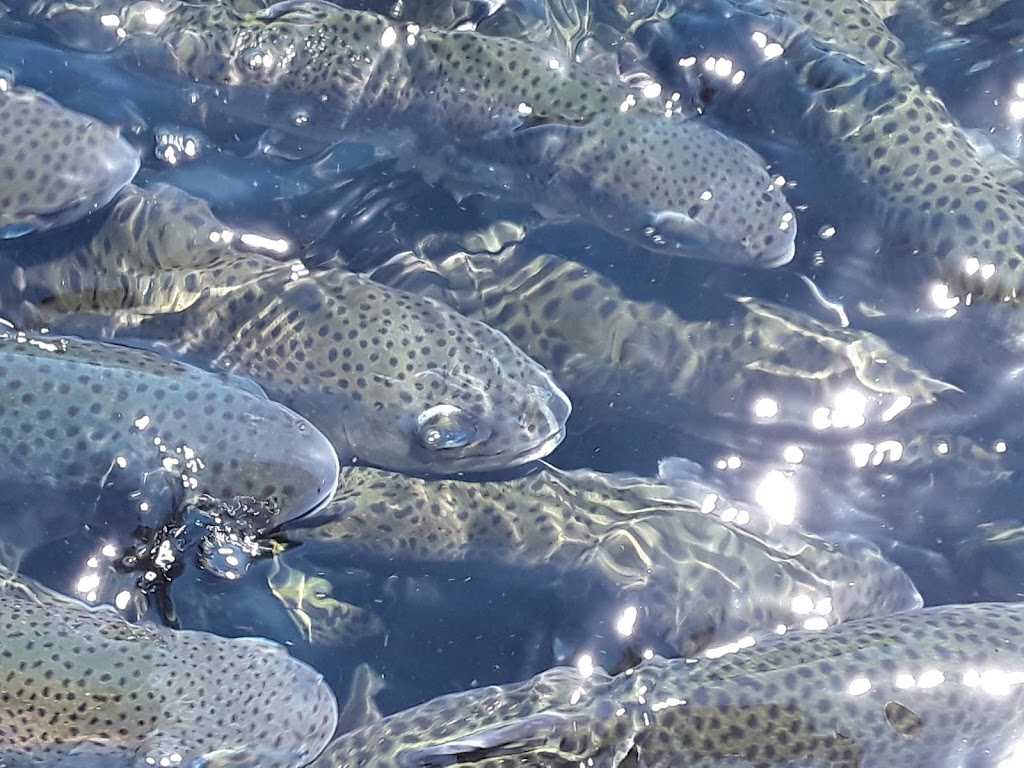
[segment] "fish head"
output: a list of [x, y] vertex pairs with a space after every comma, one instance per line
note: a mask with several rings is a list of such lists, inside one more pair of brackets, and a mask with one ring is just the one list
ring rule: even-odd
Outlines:
[[784, 181], [767, 173], [765, 161], [747, 145], [718, 131], [703, 119], [645, 113], [600, 115], [578, 129], [579, 136], [565, 144], [563, 168], [573, 167], [577, 204], [586, 202], [596, 215], [594, 220], [610, 231], [653, 250], [680, 256], [764, 268], [778, 267], [792, 260], [795, 252], [796, 222], [794, 213], [783, 192]]
[[[147, 681], [150, 690], [160, 692], [163, 719], [158, 730], [140, 746], [137, 755], [139, 765], [167, 765], [182, 764], [205, 768], [260, 765], [269, 768], [298, 768], [308, 764], [322, 751], [334, 733], [339, 713], [333, 692], [320, 673], [288, 654], [284, 647], [263, 638], [239, 638], [228, 641], [199, 632], [185, 630], [180, 638], [172, 636], [166, 646], [183, 667], [196, 666], [177, 675], [166, 667], [150, 670]], [[172, 696], [171, 685], [190, 683], [188, 696]], [[218, 712], [222, 717], [203, 717], [209, 711]]]
[[140, 153], [112, 128], [91, 117], [67, 109], [46, 95], [26, 88], [12, 88], [7, 80], [0, 79], [0, 178], [4, 182], [0, 197], [0, 239], [8, 239], [69, 224], [104, 206], [134, 177], [140, 166]]
[[214, 411], [204, 429], [210, 436], [195, 475], [199, 490], [223, 500], [244, 496], [274, 500], [276, 515], [270, 527], [298, 517], [317, 508], [331, 497], [336, 489], [339, 475], [339, 460], [330, 440], [310, 422], [282, 405], [264, 397], [235, 392], [236, 410]]
[[797, 227], [794, 213], [782, 190], [784, 180], [768, 175], [765, 161], [745, 144], [725, 135], [697, 119], [683, 120], [665, 120], [656, 131], [678, 134], [664, 137], [676, 150], [667, 149], [668, 156], [679, 155], [681, 140], [694, 143], [691, 156], [674, 170], [666, 166], [672, 175], [659, 183], [656, 172], [650, 183], [674, 191], [663, 200], [670, 205], [651, 209], [647, 232], [656, 244], [682, 255], [762, 268], [773, 268], [788, 263], [794, 256]]
[[433, 474], [490, 470], [520, 465], [547, 455], [563, 440], [571, 405], [548, 371], [527, 356], [502, 333], [478, 321], [468, 319], [436, 300], [384, 287], [352, 275], [348, 281], [361, 280], [360, 322], [365, 330], [336, 354], [336, 366], [363, 373], [338, 380], [346, 398], [321, 398], [319, 409], [296, 408], [332, 436], [341, 455], [348, 449], [357, 460], [391, 470]]
[[[205, 494], [220, 499], [247, 496], [275, 501], [275, 525], [308, 512], [332, 496], [338, 480], [339, 463], [331, 442], [307, 420], [255, 390], [225, 377], [148, 351], [123, 345], [45, 334], [0, 334], [0, 389], [5, 392], [1, 443], [8, 458], [0, 475], [6, 484], [30, 477], [39, 488], [74, 503], [79, 515], [101, 513], [106, 525], [116, 525], [118, 509], [135, 524], [159, 526], [174, 505]], [[27, 393], [14, 408], [11, 396]], [[10, 435], [27, 436], [12, 444]], [[64, 426], [60, 431], [49, 426], [58, 421]], [[101, 489], [103, 502], [97, 500], [95, 488]]]

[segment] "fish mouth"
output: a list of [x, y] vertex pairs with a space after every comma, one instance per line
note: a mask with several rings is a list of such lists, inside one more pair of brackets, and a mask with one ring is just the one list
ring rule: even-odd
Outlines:
[[682, 257], [763, 269], [772, 269], [789, 263], [795, 256], [796, 221], [780, 221], [777, 234], [770, 244], [760, 248], [754, 246], [766, 236], [763, 230], [743, 236], [728, 237], [718, 233], [729, 229], [727, 225], [716, 226], [670, 211], [662, 211], [649, 216], [648, 225], [658, 233], [661, 242], [653, 241], [645, 236], [643, 242], [646, 247], [669, 251]]
[[564, 440], [567, 430], [563, 427], [520, 452], [500, 451], [468, 454], [443, 463], [437, 463], [427, 468], [431, 474], [446, 475], [457, 473], [495, 471], [514, 468], [546, 457]]
[[564, 439], [567, 433], [567, 429], [563, 426], [544, 440], [536, 445], [533, 449], [522, 452], [516, 458], [516, 465], [520, 465], [544, 458], [551, 454]]
[[796, 250], [795, 233], [795, 226], [792, 237], [785, 238], [775, 246], [765, 251], [755, 259], [754, 264], [760, 268], [771, 269], [786, 265], [794, 259]]

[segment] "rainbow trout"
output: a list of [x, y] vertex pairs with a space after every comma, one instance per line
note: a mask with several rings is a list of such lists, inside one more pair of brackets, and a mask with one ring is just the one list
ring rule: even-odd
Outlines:
[[113, 130], [92, 118], [67, 109], [42, 93], [19, 87], [0, 77], [0, 238], [12, 238], [70, 223], [105, 205], [135, 176], [140, 164], [139, 153]]
[[524, 682], [444, 696], [338, 737], [313, 764], [316, 768], [358, 768], [464, 766], [479, 768], [577, 768], [582, 765], [600, 768], [808, 768], [998, 768], [1019, 763], [1024, 702], [1024, 605], [990, 603], [933, 608], [847, 623], [820, 633], [799, 631], [759, 641], [753, 646], [716, 660], [653, 659], [613, 678], [600, 671], [588, 676], [574, 668], [556, 668]]
[[939, 268], [938, 272], [953, 293], [967, 293], [999, 301], [1015, 299], [1024, 285], [1024, 197], [993, 175], [966, 135], [953, 121], [942, 101], [920, 85], [904, 57], [901, 42], [888, 30], [881, 15], [886, 5], [863, 0], [725, 0], [719, 4], [732, 23], [781, 46], [781, 60], [793, 69], [798, 83], [812, 97], [806, 116], [813, 138], [827, 142], [845, 162], [849, 171], [862, 182], [888, 230]]
[[[288, 540], [320, 545], [332, 560], [425, 563], [471, 562], [508, 565], [534, 574], [543, 568], [596, 581], [614, 602], [597, 621], [614, 627], [624, 610], [632, 619], [629, 631], [617, 633], [607, 629], [590, 632], [581, 647], [607, 634], [633, 647], [655, 646], [669, 653], [686, 653], [785, 627], [824, 626], [849, 619], [920, 607], [920, 597], [907, 576], [865, 541], [846, 535], [826, 539], [782, 526], [769, 528], [758, 511], [728, 503], [708, 491], [697, 498], [682, 498], [658, 480], [609, 476], [587, 470], [567, 472], [547, 467], [525, 477], [498, 482], [414, 478], [362, 467], [346, 467], [333, 500], [316, 515], [285, 529]], [[288, 551], [279, 560], [288, 565]]]
[[340, 456], [392, 469], [439, 473], [490, 469], [518, 465], [546, 455], [563, 439], [571, 404], [546, 371], [490, 326], [461, 316], [442, 303], [385, 286], [341, 269], [311, 273], [296, 260], [279, 261], [245, 247], [245, 233], [235, 232], [214, 217], [207, 204], [171, 187], [157, 185], [145, 190], [129, 186], [116, 201], [106, 221], [91, 241], [56, 258], [16, 268], [12, 281], [21, 291], [4, 303], [25, 310], [19, 321], [78, 331], [86, 324], [88, 332], [159, 339], [161, 348], [202, 361], [208, 367], [254, 380], [276, 399], [305, 416], [328, 435]]
[[185, 768], [217, 768], [231, 764], [279, 768], [299, 768], [320, 752], [334, 733], [338, 714], [334, 696], [319, 673], [288, 655], [284, 647], [257, 638], [225, 639], [207, 633], [128, 624], [110, 608], [91, 608], [1, 569], [0, 574], [0, 764], [10, 768], [140, 768], [144, 766], [181, 766]]
[[[99, 500], [113, 490], [125, 506], [131, 502], [148, 524], [158, 521], [166, 501], [179, 502], [207, 494], [219, 498], [252, 496], [277, 500], [280, 522], [308, 512], [332, 494], [338, 479], [338, 459], [329, 441], [306, 420], [272, 400], [231, 384], [219, 376], [141, 350], [75, 338], [0, 332], [0, 452], [4, 457], [0, 474], [6, 484], [23, 482], [56, 488], [104, 514], [110, 512]], [[58, 519], [66, 524], [69, 516], [64, 510]], [[23, 530], [6, 531], [16, 538]]]
[[[110, 23], [120, 13], [119, 35], [136, 45], [148, 65], [162, 64], [202, 83], [232, 87], [221, 96], [236, 97], [249, 116], [307, 135], [367, 137], [377, 145], [396, 133], [404, 156], [419, 162], [425, 155], [440, 160], [446, 174], [467, 176], [476, 187], [519, 190], [519, 195], [559, 216], [582, 216], [601, 228], [655, 250], [769, 268], [791, 260], [796, 230], [793, 212], [759, 156], [745, 145], [718, 132], [702, 119], [682, 117], [671, 95], [637, 91], [616, 80], [584, 70], [564, 56], [526, 42], [463, 31], [441, 31], [400, 23], [370, 12], [343, 9], [319, 0], [288, 1], [250, 12], [251, 4], [201, 3], [134, 4], [94, 11]], [[26, 12], [44, 15], [31, 2]]]

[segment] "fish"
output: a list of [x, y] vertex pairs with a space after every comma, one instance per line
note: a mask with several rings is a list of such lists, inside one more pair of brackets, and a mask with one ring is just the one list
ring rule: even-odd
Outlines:
[[95, 332], [111, 336], [118, 326], [130, 327], [151, 316], [182, 313], [206, 297], [218, 298], [276, 274], [290, 277], [308, 272], [297, 259], [271, 256], [260, 244], [250, 248], [243, 243], [255, 235], [260, 243], [288, 243], [287, 239], [232, 229], [214, 215], [207, 202], [170, 185], [158, 182], [142, 187], [129, 184], [117, 194], [95, 233], [86, 242], [52, 245], [42, 243], [0, 262], [6, 270], [4, 287], [0, 288], [5, 309], [23, 325], [45, 325], [65, 315], [105, 315], [114, 325], [109, 331], [99, 324]]
[[0, 763], [11, 768], [84, 768], [177, 765], [190, 768], [214, 768], [235, 763], [270, 768], [299, 768], [319, 753], [335, 732], [338, 704], [320, 673], [289, 655], [284, 647], [260, 638], [227, 639], [203, 632], [130, 624], [108, 607], [89, 607], [4, 568], [0, 574]]
[[[433, 296], [464, 314], [502, 331], [533, 359], [548, 368], [580, 412], [612, 418], [607, 403], [629, 418], [663, 423], [670, 412], [681, 429], [700, 428], [708, 415], [746, 425], [799, 427], [816, 440], [828, 426], [840, 429], [885, 424], [897, 416], [926, 408], [955, 392], [955, 387], [940, 380], [870, 332], [820, 321], [800, 311], [740, 296], [729, 320], [685, 319], [665, 304], [628, 298], [616, 284], [591, 267], [556, 254], [534, 252], [514, 244], [495, 251], [483, 246], [480, 237], [460, 237], [456, 243], [436, 237], [424, 254], [403, 253], [369, 273], [375, 279], [400, 288]], [[843, 403], [858, 402], [857, 420], [842, 417]]]
[[[107, 519], [112, 513], [112, 495], [123, 508], [135, 509], [141, 524], [158, 525], [169, 507], [206, 495], [218, 498], [251, 496], [276, 502], [276, 523], [310, 512], [333, 494], [338, 478], [338, 458], [329, 441], [309, 421], [266, 397], [209, 372], [140, 349], [58, 335], [0, 331], [0, 450], [5, 458], [0, 474], [5, 484], [32, 482], [33, 487], [58, 489], [94, 515]], [[85, 520], [60, 508], [58, 518], [61, 526], [80, 526]], [[43, 525], [43, 532], [55, 537], [57, 530]], [[10, 525], [13, 537], [26, 532]]]
[[89, 242], [61, 256], [15, 267], [9, 284], [21, 287], [4, 301], [20, 324], [152, 342], [159, 351], [192, 360], [214, 371], [253, 381], [272, 397], [303, 415], [328, 436], [344, 462], [355, 460], [391, 469], [439, 474], [516, 466], [548, 455], [563, 439], [572, 404], [546, 371], [516, 347], [503, 333], [460, 315], [443, 303], [382, 285], [360, 275], [340, 269], [308, 270], [298, 259], [273, 257], [245, 247], [246, 236], [217, 220], [206, 203], [170, 186], [154, 185], [145, 189], [130, 187], [115, 202], [108, 218]]
[[1024, 658], [1024, 607], [1010, 602], [944, 606], [854, 621], [819, 632], [797, 631], [770, 638], [718, 659], [651, 659], [613, 678], [601, 671], [559, 666], [523, 682], [445, 695], [337, 737], [312, 764], [316, 768], [363, 768], [448, 766], [566, 768], [589, 764], [603, 768], [665, 768], [683, 765], [694, 768], [787, 768], [797, 765], [808, 768], [935, 768], [939, 766], [1005, 766], [1019, 762]]
[[89, 116], [70, 110], [43, 93], [26, 87], [13, 85], [9, 79], [0, 79], [0, 239], [11, 239], [69, 224], [106, 205], [136, 174], [140, 166], [140, 153], [114, 129]]
[[[1024, 197], [992, 172], [964, 131], [955, 123], [942, 101], [918, 82], [904, 55], [902, 42], [885, 26], [886, 5], [860, 0], [825, 2], [818, 0], [728, 0], [715, 6], [728, 15], [730, 25], [778, 44], [782, 52], [778, 60], [758, 65], [788, 68], [809, 102], [802, 118], [805, 136], [830, 148], [857, 181], [892, 239], [919, 253], [912, 258], [946, 284], [951, 296], [1015, 303], [1024, 283]], [[688, 10], [690, 2], [677, 4], [680, 15]]]
[[695, 116], [683, 116], [669, 94], [647, 96], [614, 79], [575, 66], [570, 60], [529, 42], [462, 31], [440, 31], [314, 0], [299, 0], [252, 11], [250, 5], [173, 3], [147, 15], [136, 4], [122, 8], [117, 32], [153, 68], [172, 69], [201, 84], [230, 87], [248, 116], [294, 132], [297, 114], [303, 136], [368, 138], [383, 148], [389, 135], [402, 157], [421, 163], [428, 157], [449, 176], [468, 175], [476, 189], [485, 183], [478, 165], [486, 163], [490, 188], [520, 190], [519, 196], [559, 217], [580, 217], [616, 235], [655, 251], [768, 268], [785, 264], [793, 258], [796, 229], [793, 211], [757, 153]]
[[[633, 616], [630, 631], [618, 635], [623, 642], [679, 654], [736, 641], [749, 634], [776, 631], [779, 626], [825, 625], [865, 616], [920, 607], [920, 597], [904, 571], [884, 559], [875, 546], [852, 536], [820, 537], [782, 526], [770, 527], [763, 511], [730, 502], [707, 489], [694, 498], [675, 495], [670, 485], [652, 479], [604, 475], [590, 470], [564, 471], [545, 465], [525, 476], [498, 481], [410, 477], [366, 467], [344, 467], [337, 494], [317, 515], [284, 526], [283, 535], [309, 561], [304, 545], [318, 545], [324, 561], [450, 564], [464, 562], [508, 565], [533, 575], [554, 569], [557, 580], [583, 575], [601, 585], [613, 597], [596, 622], [615, 627], [622, 611]], [[608, 628], [591, 631], [577, 646], [582, 650], [598, 636], [618, 634]], [[278, 573], [290, 568], [288, 549], [277, 557]]]

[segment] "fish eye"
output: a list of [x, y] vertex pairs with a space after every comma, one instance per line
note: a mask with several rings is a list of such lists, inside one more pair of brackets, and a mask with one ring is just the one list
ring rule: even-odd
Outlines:
[[417, 437], [424, 447], [437, 450], [466, 447], [474, 441], [478, 431], [475, 420], [471, 415], [455, 406], [445, 404], [433, 406], [421, 412], [417, 418]]

